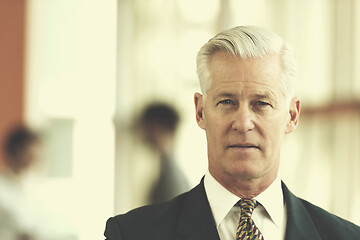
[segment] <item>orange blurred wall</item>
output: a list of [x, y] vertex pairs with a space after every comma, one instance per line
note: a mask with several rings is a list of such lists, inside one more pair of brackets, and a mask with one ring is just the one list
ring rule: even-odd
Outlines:
[[[24, 113], [24, 71], [25, 21], [25, 0], [0, 0], [0, 143], [3, 147], [4, 134], [14, 125], [23, 121]], [[3, 153], [1, 155], [0, 163], [3, 159]]]

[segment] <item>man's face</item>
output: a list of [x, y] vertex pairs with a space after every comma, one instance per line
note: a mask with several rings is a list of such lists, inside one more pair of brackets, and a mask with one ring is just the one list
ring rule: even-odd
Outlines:
[[238, 57], [234, 57], [225, 52], [215, 52], [209, 65], [212, 75], [212, 83], [206, 94], [206, 99], [200, 94], [195, 94], [195, 101], [198, 125], [206, 131], [208, 147], [209, 171], [219, 182], [230, 180], [235, 178], [245, 180], [257, 178], [265, 178], [272, 182], [276, 177], [279, 165], [281, 143], [284, 135], [295, 130], [298, 122], [300, 101], [294, 98], [289, 105], [286, 101], [280, 87], [281, 71], [280, 59], [278, 55], [271, 55], [261, 58], [243, 60]]

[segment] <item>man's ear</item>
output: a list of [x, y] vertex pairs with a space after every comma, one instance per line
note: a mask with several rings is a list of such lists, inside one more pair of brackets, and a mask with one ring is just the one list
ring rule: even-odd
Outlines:
[[290, 117], [287, 124], [285, 133], [287, 134], [293, 132], [297, 128], [299, 121], [300, 112], [301, 104], [300, 99], [297, 97], [296, 97], [292, 99], [290, 104], [289, 113]]
[[203, 112], [203, 95], [202, 95], [199, 93], [195, 93], [194, 98], [195, 107], [196, 113], [196, 119], [197, 123], [200, 128], [205, 129], [204, 115]]

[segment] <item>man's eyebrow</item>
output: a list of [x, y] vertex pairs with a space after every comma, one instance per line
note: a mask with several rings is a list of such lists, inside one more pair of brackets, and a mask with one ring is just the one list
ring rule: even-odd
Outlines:
[[257, 94], [252, 95], [253, 98], [260, 99], [274, 99], [275, 96], [272, 94], [268, 92], [265, 93]]
[[226, 97], [230, 98], [238, 96], [237, 95], [232, 93], [226, 92], [221, 92], [217, 94], [213, 97], [216, 98]]
[[[269, 92], [263, 92], [259, 93], [255, 93], [250, 95], [251, 98], [256, 99], [263, 99], [276, 100], [276, 96], [273, 93]], [[220, 92], [216, 94], [215, 94], [213, 98], [215, 100], [221, 98], [234, 98], [238, 97], [238, 95], [234, 93], [228, 92]]]

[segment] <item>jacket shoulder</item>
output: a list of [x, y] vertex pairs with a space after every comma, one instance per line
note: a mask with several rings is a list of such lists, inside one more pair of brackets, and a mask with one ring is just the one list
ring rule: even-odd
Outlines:
[[327, 211], [314, 205], [307, 201], [298, 197], [291, 193], [284, 183], [282, 181], [282, 186], [287, 212], [287, 220], [286, 235], [288, 240], [293, 238], [300, 239], [325, 239], [329, 240], [350, 239], [355, 239], [360, 240], [360, 227]]
[[[345, 239], [360, 239], [360, 227], [342, 218], [308, 202], [308, 201], [301, 199], [300, 200], [306, 209], [308, 213], [311, 217], [315, 226], [318, 230], [321, 235], [325, 237], [325, 239], [344, 239], [344, 237], [349, 237]], [[339, 235], [339, 238], [334, 237]]]
[[143, 239], [145, 235], [149, 239], [167, 239], [166, 236], [170, 236], [176, 225], [185, 203], [191, 193], [194, 189], [192, 191], [184, 193], [169, 201], [161, 203], [140, 207], [132, 210], [124, 214], [120, 214], [113, 217], [108, 220], [106, 226], [105, 235], [107, 239], [112, 240], [111, 236], [116, 232], [116, 239]]

